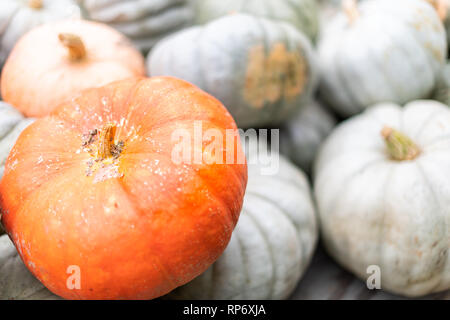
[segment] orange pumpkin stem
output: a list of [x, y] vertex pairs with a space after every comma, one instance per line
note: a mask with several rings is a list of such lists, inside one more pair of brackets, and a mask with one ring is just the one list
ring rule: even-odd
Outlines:
[[69, 56], [72, 61], [78, 61], [83, 59], [86, 55], [86, 50], [83, 42], [79, 36], [69, 33], [59, 33], [58, 37], [61, 43], [67, 48], [69, 52]]
[[117, 155], [116, 148], [115, 140], [116, 130], [117, 126], [113, 123], [107, 123], [100, 131], [98, 141], [97, 155], [97, 159], [101, 160], [116, 156]]
[[41, 9], [43, 6], [43, 0], [29, 0], [28, 3], [28, 7], [32, 8], [33, 9]]
[[400, 132], [390, 127], [386, 126], [382, 129], [381, 134], [385, 140], [388, 151], [388, 153], [392, 159], [399, 161], [412, 160], [416, 158], [421, 152], [420, 148], [407, 136]]
[[350, 23], [352, 24], [358, 17], [359, 19], [360, 14], [357, 7], [357, 3], [356, 0], [343, 0], [342, 3], [342, 7], [348, 18]]

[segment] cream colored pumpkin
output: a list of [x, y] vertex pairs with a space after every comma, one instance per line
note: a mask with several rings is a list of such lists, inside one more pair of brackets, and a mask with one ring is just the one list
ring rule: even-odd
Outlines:
[[84, 12], [88, 19], [108, 24], [130, 38], [137, 47], [143, 51], [148, 51], [154, 44], [167, 35], [192, 24], [193, 12], [188, 0], [150, 0], [146, 1], [138, 0], [78, 0]]
[[316, 245], [318, 234], [314, 205], [311, 196], [309, 184], [304, 174], [283, 157], [275, 153], [270, 156], [272, 160], [279, 156], [279, 169], [275, 175], [264, 175], [261, 170], [262, 164], [258, 160], [258, 154], [251, 145], [248, 153], [249, 175], [244, 203], [240, 218], [229, 244], [223, 255], [204, 273], [186, 285], [175, 290], [169, 297], [181, 299], [284, 299], [289, 297], [309, 264]]
[[447, 49], [445, 30], [435, 9], [424, 0], [367, 0], [360, 3], [357, 7], [347, 6], [347, 12], [338, 14], [325, 28], [318, 46], [319, 58], [322, 76], [321, 93], [328, 103], [339, 113], [344, 116], [351, 116], [376, 103], [388, 101], [403, 104], [415, 99], [428, 97], [434, 88], [439, 71], [444, 65]]
[[11, 149], [14, 145], [16, 140], [22, 131], [35, 120], [31, 118], [26, 118], [19, 112], [14, 108], [8, 104], [0, 101], [0, 180], [3, 175], [4, 168], [5, 162], [8, 156]]
[[22, 261], [15, 247], [7, 235], [0, 236], [0, 300], [49, 300], [60, 299], [43, 286], [28, 270]]
[[303, 170], [309, 174], [312, 164], [319, 147], [323, 141], [334, 128], [337, 121], [334, 115], [325, 107], [316, 101], [312, 101], [289, 118], [282, 126], [280, 132], [280, 152], [285, 155]]
[[0, 69], [13, 47], [20, 37], [33, 28], [39, 25], [49, 22], [67, 18], [80, 18], [80, 10], [75, 1], [71, 0], [0, 0]]
[[364, 280], [368, 278], [367, 268], [372, 265], [379, 266], [381, 273], [381, 289], [408, 296], [420, 296], [450, 288], [450, 111], [446, 105], [430, 100], [412, 102], [403, 107], [389, 103], [378, 105], [343, 123], [331, 134], [322, 147], [315, 164], [315, 192], [324, 243], [329, 253], [343, 266]]
[[244, 128], [279, 124], [293, 112], [306, 104], [317, 86], [318, 76], [315, 53], [308, 38], [290, 24], [244, 14], [234, 14], [220, 18], [202, 26], [192, 27], [181, 31], [161, 41], [150, 53], [147, 60], [148, 74], [152, 76], [164, 75], [177, 77], [191, 82], [219, 99], [228, 109], [240, 127]]

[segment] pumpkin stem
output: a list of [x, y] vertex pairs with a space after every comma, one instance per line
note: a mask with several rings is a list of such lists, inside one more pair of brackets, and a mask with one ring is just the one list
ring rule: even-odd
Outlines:
[[386, 126], [382, 129], [381, 134], [385, 140], [388, 152], [392, 159], [399, 161], [412, 160], [416, 158], [421, 152], [418, 146], [408, 137], [402, 133], [390, 127]]
[[61, 43], [67, 48], [69, 52], [69, 56], [72, 61], [78, 61], [83, 59], [86, 55], [86, 50], [83, 42], [79, 36], [69, 33], [59, 33], [58, 37]]
[[108, 123], [100, 130], [99, 135], [97, 149], [97, 160], [103, 160], [109, 158], [117, 158], [120, 154], [122, 150], [123, 146], [123, 142], [119, 141], [116, 145], [115, 141], [117, 125], [113, 123]]
[[343, 0], [342, 3], [342, 7], [348, 18], [350, 23], [352, 24], [360, 15], [359, 10], [358, 12], [357, 1], [355, 0]]
[[448, 10], [449, 5], [448, 0], [425, 0], [429, 3], [435, 8], [440, 19], [443, 21], [447, 18]]
[[30, 8], [35, 9], [37, 10], [42, 8], [43, 6], [43, 0], [29, 0], [28, 3], [28, 7]]

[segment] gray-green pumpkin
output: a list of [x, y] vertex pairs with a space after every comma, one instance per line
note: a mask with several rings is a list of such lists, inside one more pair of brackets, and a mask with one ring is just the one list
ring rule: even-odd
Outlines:
[[168, 35], [191, 24], [193, 17], [193, 10], [188, 0], [150, 0], [146, 1], [138, 0], [77, 0], [80, 4], [84, 14], [88, 19], [104, 23], [116, 29], [130, 38], [139, 49], [146, 52], [156, 44], [159, 40]]
[[448, 64], [442, 69], [439, 77], [437, 83], [436, 87], [433, 94], [432, 98], [445, 104], [449, 106], [450, 106], [450, 63], [446, 63]]
[[320, 91], [328, 104], [337, 112], [345, 117], [353, 115], [376, 103], [389, 102], [404, 104], [410, 101], [428, 97], [433, 91], [440, 71], [444, 65], [447, 52], [447, 44], [445, 30], [435, 8], [423, 0], [364, 0], [356, 7], [346, 6], [346, 13], [342, 12], [335, 16], [331, 22], [327, 24], [319, 42], [318, 52], [322, 78]]
[[334, 115], [325, 107], [316, 101], [311, 101], [306, 107], [301, 109], [284, 123], [280, 131], [280, 151], [303, 170], [309, 174], [311, 171], [311, 166], [318, 150], [321, 144], [336, 125], [337, 121]]
[[10, 151], [14, 145], [18, 137], [23, 130], [34, 121], [34, 119], [26, 118], [19, 112], [14, 108], [8, 104], [0, 101], [0, 180], [3, 175], [4, 168], [5, 162], [8, 156]]
[[293, 112], [307, 103], [316, 87], [318, 78], [315, 57], [311, 43], [308, 38], [290, 24], [244, 14], [235, 14], [220, 18], [205, 25], [192, 27], [181, 31], [163, 40], [150, 52], [147, 63], [149, 76], [163, 75], [178, 77], [193, 83], [220, 100], [228, 109], [240, 127], [253, 127], [279, 124]]
[[[269, 155], [270, 161], [261, 158], [253, 147], [248, 154], [248, 182], [242, 212], [229, 244], [222, 256], [204, 273], [189, 283], [173, 291], [168, 297], [180, 299], [284, 299], [289, 297], [295, 288], [310, 262], [315, 248], [318, 236], [318, 227], [309, 184], [304, 174], [281, 155], [274, 153]], [[279, 166], [275, 173], [270, 174], [264, 173], [264, 164], [279, 160]]]
[[300, 30], [312, 40], [316, 38], [319, 30], [318, 15], [318, 8], [316, 0], [222, 0], [194, 0], [195, 10], [195, 19], [197, 23], [205, 23], [231, 13], [246, 13], [258, 16], [287, 22], [292, 24]]
[[23, 263], [15, 247], [7, 235], [0, 236], [0, 300], [47, 300], [60, 299], [45, 288], [43, 284], [32, 275]]
[[17, 41], [23, 35], [28, 31], [37, 26], [52, 21], [68, 18], [80, 18], [80, 10], [75, 1], [76, 0], [0, 0], [0, 69]]

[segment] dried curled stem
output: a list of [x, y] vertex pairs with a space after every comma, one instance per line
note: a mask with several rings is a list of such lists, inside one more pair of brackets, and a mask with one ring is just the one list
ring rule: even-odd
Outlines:
[[59, 33], [58, 37], [61, 43], [67, 48], [69, 52], [69, 56], [72, 61], [78, 61], [83, 59], [86, 55], [86, 50], [83, 42], [79, 36], [69, 33]]
[[381, 134], [385, 140], [388, 152], [391, 158], [395, 160], [400, 161], [412, 160], [416, 158], [421, 152], [420, 148], [408, 137], [402, 133], [390, 127], [386, 126], [382, 129]]

